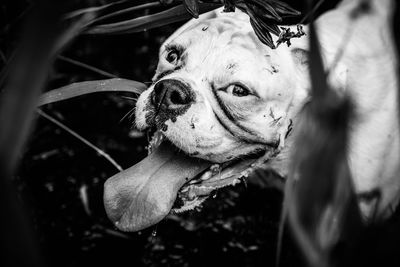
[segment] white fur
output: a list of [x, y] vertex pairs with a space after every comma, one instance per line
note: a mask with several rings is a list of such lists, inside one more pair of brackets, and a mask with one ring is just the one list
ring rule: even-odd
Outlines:
[[[176, 68], [165, 60], [166, 46], [175, 43], [185, 47], [186, 65], [162, 79], [181, 79], [188, 83], [195, 92], [198, 100], [175, 122], [167, 121], [168, 129], [165, 133], [166, 137], [187, 153], [199, 153], [195, 156], [221, 163], [233, 157], [238, 157], [260, 148], [261, 144], [281, 140], [282, 152], [270, 165], [282, 174], [286, 172], [288, 155], [290, 154], [290, 137], [285, 144], [282, 140], [292, 119], [296, 126], [296, 115], [309, 98], [309, 79], [307, 67], [298, 62], [296, 51], [306, 51], [308, 47], [307, 37], [292, 40], [292, 46], [288, 48], [284, 43], [274, 50], [263, 45], [255, 36], [249, 24], [247, 16], [239, 11], [232, 13], [222, 13], [220, 9], [200, 16], [199, 20], [192, 20], [174, 33], [163, 45], [160, 51], [160, 59], [156, 74]], [[400, 189], [399, 169], [400, 155], [399, 131], [397, 100], [398, 96], [398, 82], [396, 74], [397, 59], [390, 30], [390, 21], [392, 2], [388, 0], [373, 0], [371, 13], [352, 21], [349, 14], [357, 4], [359, 0], [349, 0], [341, 3], [336, 9], [325, 14], [318, 19], [316, 24], [326, 70], [330, 69], [329, 82], [340, 94], [350, 96], [355, 105], [356, 117], [351, 126], [350, 144], [348, 157], [356, 191], [360, 193], [379, 188], [383, 193], [377, 213], [384, 218], [397, 203]], [[210, 89], [211, 82], [219, 89], [233, 82], [241, 82], [249, 86], [258, 94], [259, 98], [236, 98], [218, 91], [220, 97], [230, 110], [237, 113], [242, 127], [251, 130], [251, 134], [246, 133], [225, 117]], [[138, 100], [136, 114], [136, 124], [141, 129], [148, 127], [145, 121], [145, 106], [154, 87], [150, 87]], [[335, 56], [346, 41], [347, 42], [343, 55], [335, 67], [331, 70]], [[363, 213], [367, 218], [373, 211], [372, 206], [360, 203]], [[237, 64], [237, 69], [230, 74], [225, 67], [231, 63]], [[234, 135], [225, 130], [221, 125], [214, 114], [222, 120]], [[196, 122], [196, 129], [190, 127], [194, 118]], [[274, 123], [274, 118], [280, 118], [279, 122]], [[275, 74], [272, 69], [279, 69]]]

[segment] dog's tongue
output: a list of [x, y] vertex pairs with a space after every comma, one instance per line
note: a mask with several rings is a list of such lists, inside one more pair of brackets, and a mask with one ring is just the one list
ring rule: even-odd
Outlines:
[[113, 176], [106, 181], [104, 191], [104, 202], [106, 211], [108, 216], [120, 230], [127, 231], [137, 231], [155, 224], [163, 219], [170, 211], [174, 203], [179, 189], [189, 180], [210, 166], [210, 163], [199, 159], [189, 157], [181, 153], [178, 153], [174, 147], [167, 142], [163, 142], [155, 151], [146, 158], [137, 164]]

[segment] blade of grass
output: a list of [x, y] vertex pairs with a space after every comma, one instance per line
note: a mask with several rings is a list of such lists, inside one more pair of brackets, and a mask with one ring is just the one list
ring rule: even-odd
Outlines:
[[57, 58], [61, 60], [69, 63], [80, 67], [91, 71], [99, 74], [106, 77], [111, 78], [118, 78], [118, 76], [95, 67], [90, 65], [73, 59], [60, 55]]
[[[145, 30], [146, 30], [176, 22], [189, 19], [192, 17], [190, 15], [182, 4], [164, 11], [154, 14], [133, 19], [120, 22], [101, 25], [96, 26], [88, 29], [85, 33], [88, 34], [123, 34], [139, 32]], [[219, 4], [200, 3], [199, 8], [199, 12], [200, 14], [214, 9], [222, 5]]]
[[163, 6], [162, 5], [158, 0], [157, 2], [153, 2], [147, 3], [141, 5], [135, 6], [128, 8], [123, 9], [118, 11], [113, 12], [109, 14], [99, 17], [92, 21], [86, 26], [88, 26], [95, 23], [118, 16], [132, 12], [150, 8]]
[[104, 151], [99, 148], [85, 138], [83, 137], [61, 122], [39, 109], [37, 109], [37, 113], [59, 127], [64, 130], [70, 134], [89, 147], [96, 151], [99, 155], [103, 157], [113, 165], [118, 171], [122, 171], [123, 170], [121, 166], [109, 155]]
[[[90, 13], [91, 14], [98, 13], [112, 7], [128, 2], [128, 0], [123, 0], [119, 1], [111, 3], [96, 7], [92, 7], [84, 8], [77, 10], [71, 12], [63, 16], [65, 20], [66, 19], [70, 19]], [[87, 22], [90, 23], [92, 22]]]
[[114, 79], [87, 81], [83, 82], [75, 83], [56, 89], [47, 92], [41, 95], [38, 100], [37, 106], [41, 106], [55, 102], [61, 101], [87, 94], [99, 92], [106, 92], [110, 91], [117, 92], [128, 92], [138, 94], [142, 93], [147, 87], [145, 84], [138, 82], [126, 79], [114, 78]]

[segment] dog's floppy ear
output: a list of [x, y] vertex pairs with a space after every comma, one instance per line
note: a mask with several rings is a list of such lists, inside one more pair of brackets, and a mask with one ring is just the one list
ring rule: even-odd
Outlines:
[[[325, 70], [327, 74], [328, 83], [329, 83], [331, 87], [336, 89], [336, 91], [340, 96], [344, 96], [345, 90], [347, 87], [347, 77], [348, 69], [344, 63], [338, 62], [334, 62], [334, 67], [332, 65]], [[294, 63], [301, 72], [305, 71], [309, 72], [309, 57], [310, 53], [309, 50], [302, 46], [298, 46], [296, 47], [291, 47], [291, 55]]]

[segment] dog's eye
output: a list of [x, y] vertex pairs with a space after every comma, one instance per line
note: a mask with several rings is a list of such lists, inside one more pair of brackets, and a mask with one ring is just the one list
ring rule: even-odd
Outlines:
[[228, 86], [226, 90], [227, 93], [233, 95], [233, 96], [242, 97], [247, 96], [251, 94], [250, 90], [243, 86], [238, 84], [233, 84], [229, 86]]
[[168, 53], [166, 57], [166, 59], [169, 63], [173, 64], [177, 62], [179, 58], [179, 52], [177, 50], [173, 49], [171, 49]]

